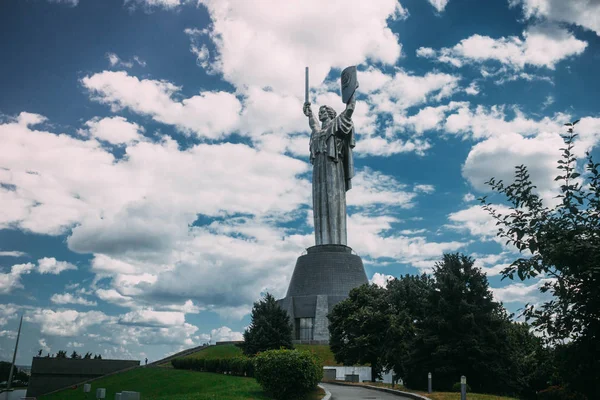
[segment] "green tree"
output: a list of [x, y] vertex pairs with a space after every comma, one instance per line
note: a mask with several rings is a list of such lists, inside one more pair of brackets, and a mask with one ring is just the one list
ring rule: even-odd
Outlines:
[[386, 365], [386, 344], [390, 339], [391, 314], [386, 290], [374, 284], [365, 284], [350, 291], [348, 298], [337, 304], [329, 315], [330, 348], [337, 362], [348, 365], [363, 364], [371, 364], [372, 380], [381, 377], [381, 373]]
[[560, 183], [560, 204], [551, 208], [544, 205], [542, 199], [534, 192], [535, 188], [524, 165], [517, 166], [514, 183], [507, 185], [493, 178], [487, 183], [493, 190], [506, 198], [511, 205], [510, 212], [505, 215], [500, 214], [485, 197], [480, 199], [483, 206], [499, 224], [498, 235], [517, 247], [524, 254], [503, 271], [503, 278], [514, 279], [515, 275], [521, 280], [542, 276], [546, 278], [540, 292], [549, 292], [554, 296], [539, 307], [527, 304], [522, 314], [553, 344], [558, 344], [562, 378], [575, 390], [587, 394], [589, 398], [596, 398], [600, 393], [600, 348], [600, 290], [600, 197], [600, 164], [594, 163], [589, 152], [583, 178], [577, 170], [577, 161], [573, 152], [576, 135], [574, 131], [575, 122], [568, 124], [568, 134], [562, 136], [565, 146], [557, 167], [560, 171], [555, 180]]
[[71, 355], [70, 358], [75, 359], [80, 359], [81, 357], [81, 355], [80, 355], [74, 350]]
[[59, 350], [56, 355], [56, 358], [67, 358], [67, 355], [66, 351], [62, 350]]
[[486, 277], [479, 268], [474, 267], [474, 260], [464, 255], [454, 254], [445, 254], [441, 262], [436, 263], [433, 274], [434, 279], [433, 288], [429, 293], [429, 305], [426, 314], [421, 322], [417, 324], [417, 336], [412, 345], [412, 349], [406, 364], [407, 376], [406, 382], [410, 387], [421, 388], [426, 387], [428, 371], [433, 374], [436, 388], [448, 390], [458, 381], [461, 375], [466, 375], [474, 391], [498, 393], [505, 393], [511, 366], [507, 351], [508, 346], [507, 331], [510, 323], [509, 317], [503, 307], [493, 299]]
[[286, 311], [280, 308], [272, 294], [266, 293], [265, 297], [254, 303], [251, 315], [251, 323], [244, 333], [244, 342], [239, 345], [245, 355], [251, 356], [263, 351], [282, 348], [293, 349], [292, 340], [292, 326], [288, 315]]
[[394, 278], [387, 283], [386, 292], [389, 308], [388, 312], [390, 316], [390, 329], [387, 336], [387, 342], [384, 348], [384, 356], [386, 369], [393, 369], [396, 376], [405, 378], [407, 373], [406, 367], [414, 341], [417, 336], [417, 326], [427, 317], [430, 293], [433, 288], [433, 280], [427, 275], [416, 276], [407, 274], [398, 278]]
[[83, 358], [86, 359], [91, 359], [92, 353], [90, 352], [86, 352], [86, 353]]

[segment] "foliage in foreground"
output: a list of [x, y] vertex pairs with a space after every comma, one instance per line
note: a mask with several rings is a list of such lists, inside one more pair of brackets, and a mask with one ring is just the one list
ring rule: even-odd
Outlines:
[[[270, 400], [255, 379], [218, 374], [160, 368], [144, 367], [92, 381], [92, 393], [95, 393], [96, 388], [106, 388], [106, 399], [114, 399], [115, 393], [125, 390], [137, 391], [141, 393], [141, 398], [145, 400], [212, 400], [216, 399], [223, 400]], [[55, 394], [39, 397], [40, 400], [82, 400], [84, 396], [82, 384], [75, 390], [68, 389]]]
[[336, 305], [330, 315], [330, 345], [338, 361], [346, 363], [370, 363], [374, 377], [383, 370], [393, 369], [411, 389], [423, 389], [427, 388], [427, 373], [433, 372], [435, 390], [450, 390], [461, 375], [466, 375], [474, 391], [503, 394], [520, 394], [534, 398], [536, 391], [547, 386], [546, 380], [538, 380], [539, 364], [543, 359], [544, 351], [541, 341], [530, 333], [526, 325], [513, 323], [500, 303], [494, 302], [485, 274], [475, 266], [472, 258], [457, 254], [446, 254], [441, 262], [436, 263], [432, 277], [407, 275], [390, 281], [385, 289], [372, 285], [365, 285], [350, 292], [349, 298]]
[[280, 308], [272, 294], [266, 293], [265, 297], [254, 303], [251, 315], [251, 323], [244, 333], [244, 342], [239, 345], [245, 355], [252, 356], [263, 351], [283, 348], [292, 349], [292, 326], [288, 315], [286, 311]]
[[526, 280], [538, 276], [545, 277], [544, 282], [540, 289], [542, 293], [549, 292], [554, 296], [539, 307], [527, 305], [522, 314], [556, 347], [560, 381], [575, 391], [587, 394], [590, 399], [600, 396], [600, 303], [600, 207], [600, 164], [595, 163], [588, 152], [584, 176], [577, 172], [577, 161], [573, 151], [576, 135], [574, 131], [575, 122], [568, 124], [568, 134], [563, 136], [565, 143], [562, 156], [558, 163], [559, 175], [554, 179], [560, 183], [560, 203], [552, 208], [544, 205], [542, 199], [533, 192], [535, 188], [524, 165], [516, 166], [515, 183], [507, 185], [492, 178], [488, 183], [493, 190], [506, 198], [511, 206], [509, 214], [502, 215], [484, 198], [480, 199], [484, 207], [499, 224], [498, 234], [525, 254], [502, 272], [504, 278]]
[[290, 350], [282, 349], [280, 350], [270, 350], [259, 354], [254, 358], [255, 364], [255, 378], [265, 391], [276, 399], [280, 400], [301, 398], [314, 389], [321, 380], [323, 376], [322, 362], [311, 353], [294, 350]]

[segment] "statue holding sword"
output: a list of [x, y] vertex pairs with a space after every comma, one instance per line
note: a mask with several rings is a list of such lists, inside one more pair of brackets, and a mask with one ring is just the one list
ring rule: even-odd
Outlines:
[[346, 191], [351, 189], [351, 180], [354, 175], [354, 171], [352, 150], [355, 146], [354, 129], [352, 118], [355, 106], [355, 92], [358, 87], [356, 67], [352, 66], [343, 70], [341, 76], [342, 98], [347, 107], [338, 116], [334, 109], [326, 105], [320, 106], [318, 116], [319, 124], [313, 114], [309, 100], [308, 67], [306, 69], [306, 80], [305, 101], [303, 109], [304, 113], [309, 119], [311, 134], [309, 147], [310, 151], [310, 159], [313, 166], [312, 189], [315, 236], [316, 245], [335, 244], [347, 245], [346, 212]]

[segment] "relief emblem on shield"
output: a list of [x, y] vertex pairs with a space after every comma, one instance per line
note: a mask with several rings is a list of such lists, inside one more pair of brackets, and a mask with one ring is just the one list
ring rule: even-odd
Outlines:
[[341, 83], [342, 99], [343, 103], [347, 104], [357, 88], [358, 88], [357, 71], [356, 66], [346, 67], [342, 72], [341, 77]]

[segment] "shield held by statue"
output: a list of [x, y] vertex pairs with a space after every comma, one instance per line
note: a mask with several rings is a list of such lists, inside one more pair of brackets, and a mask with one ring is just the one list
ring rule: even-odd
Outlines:
[[357, 78], [357, 71], [356, 66], [351, 66], [346, 68], [342, 71], [341, 78], [341, 85], [342, 99], [343, 103], [347, 104], [357, 88], [359, 86]]

